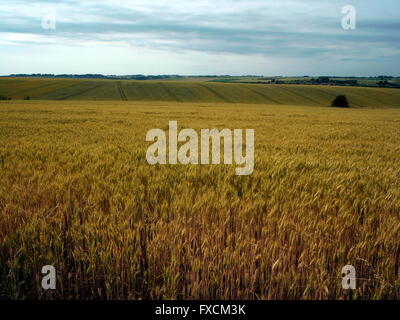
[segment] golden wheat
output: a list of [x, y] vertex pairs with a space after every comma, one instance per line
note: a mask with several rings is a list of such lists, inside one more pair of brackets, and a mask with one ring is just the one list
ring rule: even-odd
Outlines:
[[[341, 268], [348, 263], [357, 268], [358, 287], [351, 297], [358, 299], [400, 299], [400, 164], [399, 155], [400, 109], [341, 109], [313, 107], [197, 103], [176, 105], [171, 103], [71, 102], [12, 101], [0, 103], [0, 295], [12, 298], [73, 299], [347, 299], [349, 294], [341, 288]], [[167, 128], [169, 120], [177, 120], [181, 128], [255, 128], [255, 172], [249, 177], [236, 177], [231, 166], [149, 166], [146, 161], [146, 131], [153, 128]], [[40, 288], [41, 266], [53, 264], [58, 272], [58, 290], [46, 293]]]

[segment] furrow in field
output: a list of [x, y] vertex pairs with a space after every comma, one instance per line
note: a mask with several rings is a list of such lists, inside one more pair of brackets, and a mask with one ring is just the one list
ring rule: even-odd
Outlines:
[[121, 99], [121, 100], [125, 101], [129, 101], [128, 100], [126, 96], [122, 87], [122, 86], [121, 82], [118, 82], [117, 87], [118, 85], [118, 89]]
[[257, 91], [260, 91], [269, 96], [276, 101], [280, 102], [281, 104], [288, 105], [294, 105], [298, 104], [301, 105], [305, 105], [304, 101], [301, 99], [300, 101], [298, 96], [290, 92], [283, 90], [277, 85], [255, 85], [253, 86], [257, 86]]
[[282, 104], [281, 102], [270, 97], [263, 93], [258, 91], [253, 88], [251, 88], [248, 86], [243, 86], [243, 88], [245, 88], [252, 92], [253, 93], [261, 97], [266, 100], [268, 101], [266, 102], [272, 102], [274, 104]]
[[175, 94], [175, 93], [170, 87], [172, 86], [168, 86], [163, 83], [160, 83], [160, 85], [167, 94], [174, 100], [179, 102], [183, 102], [183, 100]]
[[206, 85], [201, 83], [197, 83], [197, 85], [202, 87], [211, 92], [211, 93], [219, 98], [225, 102], [232, 103], [233, 103], [232, 101], [221, 94], [216, 90]]
[[302, 94], [294, 90], [292, 90], [284, 86], [280, 87], [280, 89], [281, 89], [296, 95], [306, 100], [311, 102], [316, 105], [322, 105], [324, 104], [319, 101], [315, 100], [315, 99], [308, 96], [309, 95]]
[[83, 94], [100, 87], [106, 85], [106, 83], [101, 83], [93, 86], [80, 91], [76, 92], [70, 94], [57, 99], [58, 100], [66, 100]]
[[[68, 85], [62, 86], [54, 90], [51, 90], [45, 93], [40, 94], [35, 96], [35, 99], [52, 100], [59, 100], [58, 98], [62, 97], [66, 93], [64, 92], [68, 92], [72, 89], [73, 91], [75, 87], [77, 91], [78, 90], [80, 86], [81, 87], [83, 83], [88, 83], [86, 82], [75, 81], [71, 81]], [[67, 82], [63, 82], [62, 84], [67, 84]]]

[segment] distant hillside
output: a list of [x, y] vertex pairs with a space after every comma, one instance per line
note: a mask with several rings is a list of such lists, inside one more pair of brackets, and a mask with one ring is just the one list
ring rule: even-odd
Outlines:
[[242, 83], [224, 83], [185, 81], [150, 81], [116, 80], [61, 79], [9, 78], [0, 78], [0, 95], [14, 99], [23, 99], [28, 97], [35, 100], [88, 100], [155, 101], [231, 103], [243, 103], [289, 105], [329, 106], [334, 98], [340, 94], [346, 95], [353, 107], [400, 107], [400, 89], [327, 86], [258, 84]]

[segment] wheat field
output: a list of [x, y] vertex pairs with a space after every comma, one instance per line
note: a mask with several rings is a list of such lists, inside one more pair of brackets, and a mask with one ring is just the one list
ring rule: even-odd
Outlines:
[[[368, 299], [400, 299], [400, 143], [400, 109], [382, 108], [361, 108], [341, 109], [318, 106], [198, 102], [189, 103], [132, 101], [33, 101], [0, 101], [0, 296], [15, 299]], [[180, 128], [250, 128], [255, 129], [255, 170], [251, 176], [237, 177], [230, 165], [150, 166], [146, 161], [146, 132], [153, 128], [167, 129], [169, 120], [177, 120]], [[57, 268], [57, 291], [45, 291], [40, 287], [41, 267], [50, 264]], [[357, 268], [357, 291], [344, 291], [341, 285], [341, 268], [349, 263]]]

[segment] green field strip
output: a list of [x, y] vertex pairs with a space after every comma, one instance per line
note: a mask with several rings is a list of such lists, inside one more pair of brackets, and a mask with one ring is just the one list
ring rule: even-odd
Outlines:
[[35, 100], [61, 100], [128, 101], [144, 101], [193, 102], [266, 104], [287, 105], [321, 105], [328, 106], [337, 95], [346, 95], [352, 107], [400, 107], [400, 89], [333, 86], [280, 85], [248, 84], [191, 82], [187, 81], [145, 81], [125, 80], [117, 81], [113, 80], [51, 79], [28, 79], [24, 80], [6, 79], [0, 79], [0, 94], [13, 99], [23, 99], [26, 95]]

